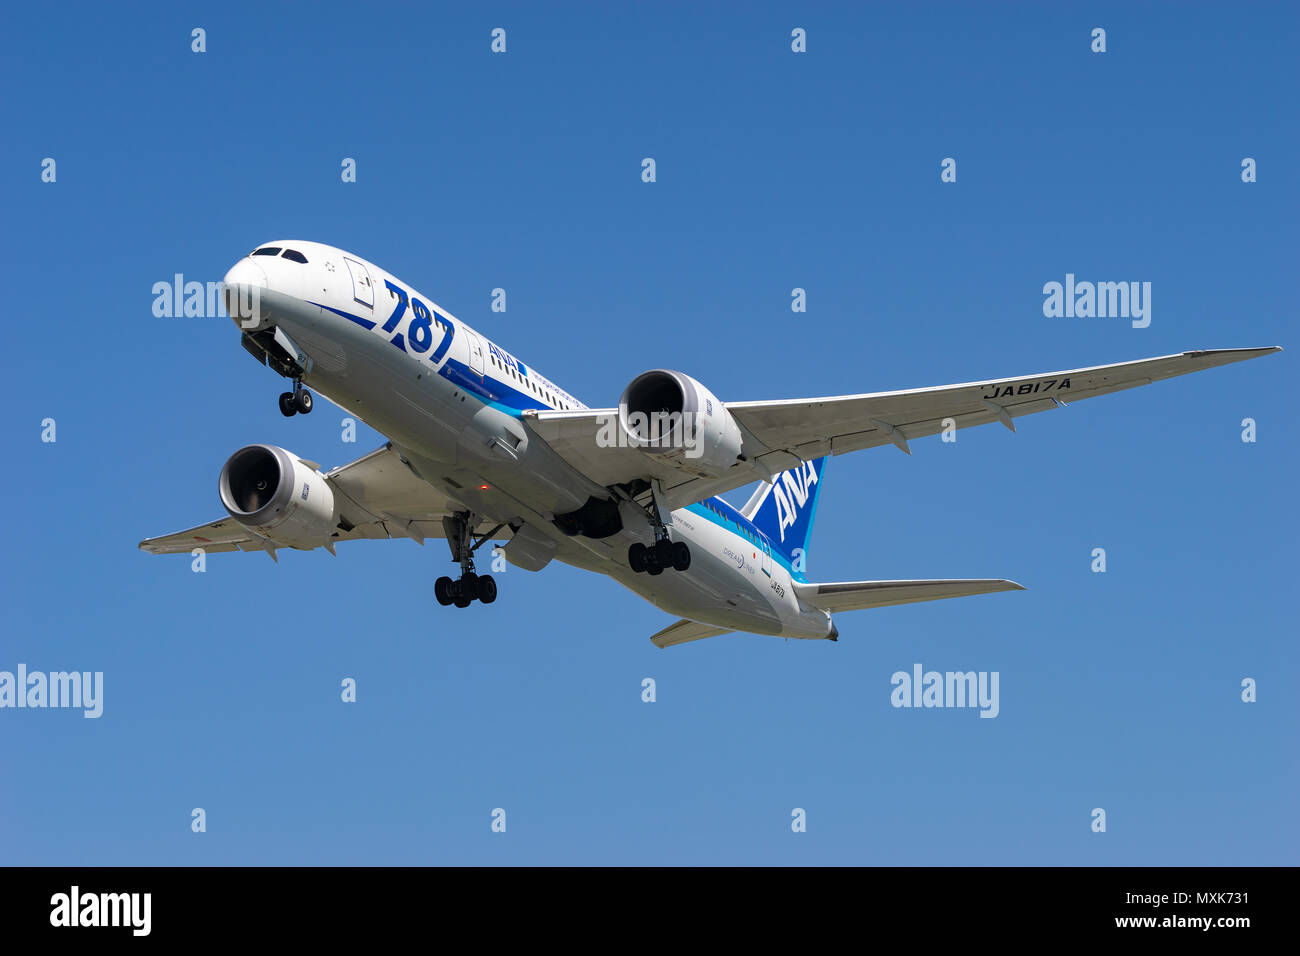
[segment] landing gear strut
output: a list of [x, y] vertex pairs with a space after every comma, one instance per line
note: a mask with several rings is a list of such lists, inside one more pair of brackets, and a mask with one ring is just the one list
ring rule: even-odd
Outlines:
[[313, 396], [302, 384], [300, 378], [293, 378], [293, 391], [282, 393], [279, 397], [279, 409], [284, 416], [289, 417], [299, 413], [306, 414], [310, 413], [313, 407]]
[[652, 483], [652, 500], [646, 511], [647, 519], [653, 528], [655, 539], [654, 545], [648, 546], [639, 542], [632, 544], [628, 551], [628, 563], [634, 573], [645, 572], [655, 576], [670, 568], [680, 571], [686, 571], [691, 565], [691, 553], [688, 545], [682, 541], [673, 542], [669, 537], [667, 525], [671, 518], [670, 514], [660, 503], [663, 492], [657, 480]]
[[435, 598], [441, 606], [454, 605], [459, 608], [466, 608], [476, 599], [485, 605], [494, 602], [497, 596], [497, 586], [491, 575], [478, 575], [474, 569], [473, 553], [494, 535], [501, 524], [474, 541], [473, 529], [478, 517], [469, 512], [460, 512], [443, 518], [444, 529], [453, 560], [459, 563], [462, 573], [457, 580], [444, 575], [437, 579], [434, 586]]

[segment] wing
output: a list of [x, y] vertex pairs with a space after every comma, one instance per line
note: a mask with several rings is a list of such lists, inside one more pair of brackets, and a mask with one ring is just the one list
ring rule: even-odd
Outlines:
[[682, 619], [657, 633], [651, 637], [651, 641], [659, 648], [664, 648], [728, 633], [732, 633], [731, 629], [712, 626], [685, 619]]
[[875, 608], [1014, 590], [1024, 590], [1023, 586], [1005, 579], [954, 579], [950, 580], [917, 580], [875, 581], [811, 584], [797, 582], [793, 584], [796, 594], [806, 603], [832, 612]]
[[[441, 517], [466, 508], [447, 497], [413, 473], [390, 443], [351, 463], [339, 467], [324, 475], [335, 494], [341, 520], [351, 529], [338, 528], [324, 546], [331, 549], [337, 541], [409, 537], [422, 542], [424, 538], [440, 538], [445, 536]], [[198, 547], [210, 552], [269, 550], [274, 555], [275, 544], [248, 531], [231, 518], [223, 518], [206, 525], [140, 542], [139, 548], [153, 554], [187, 553]], [[492, 528], [485, 522], [474, 530], [480, 534]]]
[[910, 454], [908, 440], [939, 433], [947, 427], [964, 428], [998, 422], [1015, 431], [1015, 418], [1063, 406], [1069, 403], [1280, 351], [1277, 347], [1193, 351], [1136, 361], [1033, 375], [918, 389], [812, 399], [726, 403], [726, 408], [740, 425], [745, 455], [720, 478], [695, 478], [632, 447], [601, 447], [597, 440], [602, 426], [617, 414], [617, 409], [525, 412], [524, 422], [567, 461], [594, 480], [608, 486], [655, 478], [661, 481], [673, 509], [773, 475], [811, 459], [891, 444]]

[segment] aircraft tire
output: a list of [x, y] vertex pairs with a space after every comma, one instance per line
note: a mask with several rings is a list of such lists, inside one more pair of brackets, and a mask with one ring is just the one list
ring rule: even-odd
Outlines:
[[635, 542], [629, 547], [628, 554], [628, 560], [631, 570], [635, 573], [641, 573], [647, 571], [647, 550], [645, 545], [639, 542]]
[[672, 564], [675, 569], [680, 572], [686, 571], [690, 567], [691, 561], [691, 554], [689, 546], [684, 542], [680, 541], [673, 544], [673, 557]]
[[446, 576], [441, 576], [435, 581], [434, 590], [435, 597], [440, 606], [450, 606], [453, 602], [453, 583], [451, 578]]

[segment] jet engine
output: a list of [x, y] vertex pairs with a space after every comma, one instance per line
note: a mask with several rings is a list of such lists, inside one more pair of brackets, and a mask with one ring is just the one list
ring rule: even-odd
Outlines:
[[723, 403], [699, 382], [681, 372], [660, 369], [645, 372], [635, 378], [624, 391], [619, 404], [619, 426], [627, 442], [645, 453], [668, 461], [681, 471], [704, 477], [720, 477], [742, 456], [743, 439], [740, 427]]
[[333, 491], [319, 472], [283, 448], [263, 444], [242, 447], [227, 460], [220, 474], [219, 487], [221, 501], [232, 518], [247, 530], [284, 546], [311, 549], [327, 542], [337, 525]]

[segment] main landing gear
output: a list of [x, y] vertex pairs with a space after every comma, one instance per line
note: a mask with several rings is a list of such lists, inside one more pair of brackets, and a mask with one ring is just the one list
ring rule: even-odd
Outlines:
[[646, 516], [654, 531], [655, 543], [649, 546], [639, 542], [632, 544], [628, 551], [628, 563], [634, 573], [648, 573], [654, 577], [669, 568], [685, 572], [691, 565], [691, 553], [688, 545], [682, 541], [673, 542], [668, 536], [667, 523], [671, 519], [670, 514], [659, 502], [662, 496], [662, 490], [657, 480], [652, 483], [652, 502], [646, 509]]
[[628, 559], [631, 569], [637, 573], [645, 572], [654, 575], [662, 574], [667, 567], [683, 572], [691, 566], [691, 555], [689, 547], [684, 541], [673, 542], [665, 536], [656, 541], [654, 545], [649, 547], [639, 542], [633, 544], [629, 547]]
[[476, 599], [485, 604], [493, 603], [497, 596], [497, 586], [491, 575], [478, 575], [474, 568], [473, 553], [487, 541], [500, 529], [500, 525], [474, 541], [473, 529], [478, 517], [469, 512], [460, 512], [443, 518], [443, 522], [447, 540], [452, 553], [452, 559], [460, 564], [461, 576], [455, 580], [447, 576], [441, 576], [435, 581], [434, 590], [437, 601], [441, 606], [454, 605], [459, 608], [466, 608]]
[[293, 382], [293, 391], [282, 393], [279, 397], [279, 407], [282, 414], [287, 418], [299, 413], [306, 414], [310, 413], [313, 407], [313, 396], [307, 389], [303, 387], [300, 379], [295, 378]]

